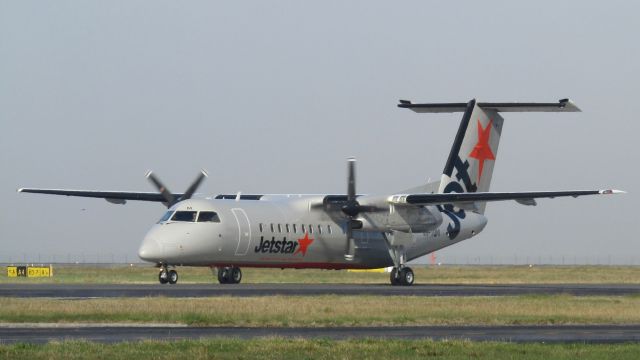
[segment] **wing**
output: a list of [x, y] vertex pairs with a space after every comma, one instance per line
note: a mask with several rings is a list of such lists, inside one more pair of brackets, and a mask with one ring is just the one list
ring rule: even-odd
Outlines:
[[[78, 190], [54, 189], [26, 188], [21, 188], [16, 191], [24, 193], [32, 193], [69, 196], [96, 198], [102, 198], [111, 203], [120, 204], [125, 204], [127, 200], [141, 201], [160, 202], [164, 203], [168, 200], [160, 193], [154, 192], [132, 192], [110, 191]], [[182, 197], [185, 194], [172, 194], [178, 198]]]
[[578, 190], [576, 191], [550, 191], [528, 192], [488, 192], [466, 193], [445, 193], [423, 194], [413, 194], [393, 195], [391, 198], [391, 203], [398, 204], [425, 205], [439, 205], [448, 204], [461, 205], [460, 207], [473, 202], [483, 202], [513, 200], [524, 205], [536, 205], [535, 198], [575, 197], [589, 195], [598, 195], [624, 193], [624, 191], [616, 190]]
[[79, 190], [57, 189], [27, 188], [21, 188], [17, 190], [19, 192], [71, 196], [79, 197], [102, 198], [111, 203], [118, 204], [125, 204], [127, 200], [160, 202], [169, 207], [178, 202], [183, 200], [190, 199], [204, 179], [208, 176], [205, 170], [201, 171], [185, 193], [171, 193], [167, 188], [152, 171], [148, 171], [146, 176], [153, 184], [157, 188], [159, 192], [133, 192], [111, 191]]

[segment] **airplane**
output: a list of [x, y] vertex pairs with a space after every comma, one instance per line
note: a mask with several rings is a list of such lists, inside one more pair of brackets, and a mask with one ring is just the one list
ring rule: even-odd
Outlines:
[[171, 193], [152, 171], [145, 175], [159, 192], [131, 192], [22, 188], [18, 192], [101, 198], [115, 204], [124, 204], [128, 201], [146, 201], [163, 203], [169, 208], [144, 237], [138, 252], [140, 259], [154, 263], [159, 267], [158, 280], [162, 284], [179, 282], [175, 266], [208, 266], [214, 271], [220, 284], [238, 284], [242, 278], [241, 267], [280, 268], [361, 269], [392, 267], [389, 280], [392, 285], [408, 286], [414, 284], [414, 271], [406, 264], [412, 260], [478, 235], [486, 226], [488, 219], [484, 214], [487, 202], [513, 200], [522, 205], [537, 205], [536, 199], [624, 193], [619, 190], [590, 190], [511, 192], [490, 192], [489, 189], [504, 121], [502, 112], [580, 112], [579, 108], [568, 98], [554, 103], [501, 103], [479, 102], [474, 99], [466, 103], [415, 103], [402, 99], [397, 106], [419, 113], [442, 113], [463, 112], [462, 118], [440, 180], [423, 184], [414, 188], [383, 195], [363, 195], [356, 192], [356, 159], [348, 158], [346, 194], [222, 194], [214, 197], [192, 198], [207, 174], [204, 169], [184, 193]]

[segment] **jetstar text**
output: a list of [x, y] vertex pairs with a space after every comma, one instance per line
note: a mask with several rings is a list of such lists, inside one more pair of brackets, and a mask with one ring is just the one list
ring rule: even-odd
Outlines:
[[272, 239], [270, 240], [261, 239], [260, 244], [255, 247], [254, 250], [257, 253], [273, 253], [290, 254], [294, 253], [299, 243], [295, 241], [279, 240]]

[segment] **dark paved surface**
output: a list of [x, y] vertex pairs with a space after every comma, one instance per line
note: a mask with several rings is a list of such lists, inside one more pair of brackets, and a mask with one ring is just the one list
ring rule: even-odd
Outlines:
[[387, 296], [400, 295], [423, 296], [498, 296], [540, 294], [568, 294], [582, 296], [640, 295], [640, 285], [585, 284], [487, 285], [462, 285], [458, 284], [442, 285], [414, 285], [410, 287], [370, 284], [366, 285], [354, 284], [245, 284], [231, 285], [209, 284], [181, 284], [171, 285], [149, 284], [103, 285], [81, 284], [77, 285], [59, 284], [0, 284], [0, 297], [44, 297], [67, 298], [118, 297], [144, 297], [149, 296], [190, 297], [233, 296], [241, 297], [275, 295], [304, 295], [309, 296], [333, 294], [338, 295], [376, 295]]
[[412, 339], [467, 339], [477, 341], [544, 342], [583, 342], [596, 343], [635, 342], [640, 341], [640, 325], [586, 325], [582, 326], [487, 326], [451, 327], [447, 326], [405, 327], [355, 327], [323, 328], [203, 328], [198, 327], [178, 328], [144, 327], [47, 328], [0, 328], [0, 343], [6, 344], [19, 342], [42, 343], [53, 341], [86, 339], [92, 341], [108, 343], [126, 341], [137, 341], [145, 339], [166, 340], [210, 338], [215, 337], [251, 338], [273, 336], [288, 338], [325, 338], [336, 339], [359, 338]]

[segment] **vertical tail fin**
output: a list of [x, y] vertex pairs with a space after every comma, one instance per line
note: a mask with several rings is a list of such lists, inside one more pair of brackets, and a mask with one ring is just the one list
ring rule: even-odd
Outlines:
[[[472, 100], [467, 103], [413, 104], [409, 101], [401, 100], [398, 107], [407, 108], [419, 113], [444, 112], [464, 112], [461, 122], [444, 169], [438, 191], [439, 193], [464, 192], [485, 192], [489, 191], [491, 181], [504, 121], [499, 112], [572, 112], [581, 111], [568, 99], [564, 99], [556, 103], [482, 103]], [[481, 201], [478, 205], [478, 212], [484, 213], [485, 203]]]
[[[463, 192], [485, 192], [489, 190], [504, 120], [495, 110], [481, 108], [475, 100], [471, 100], [467, 105], [450, 153], [444, 168], [438, 193]], [[484, 204], [481, 204], [480, 212], [484, 212]]]

